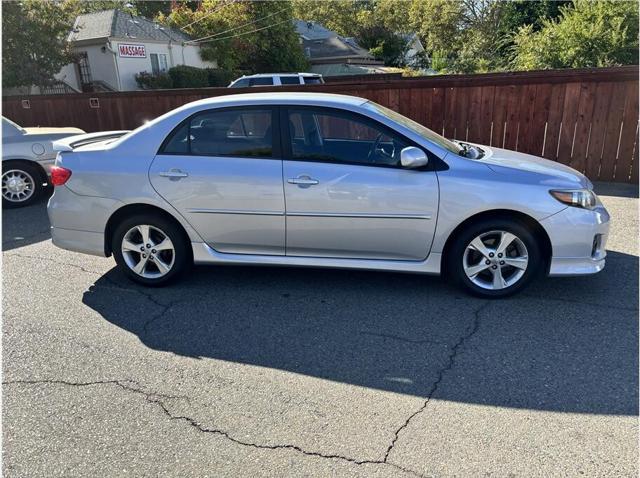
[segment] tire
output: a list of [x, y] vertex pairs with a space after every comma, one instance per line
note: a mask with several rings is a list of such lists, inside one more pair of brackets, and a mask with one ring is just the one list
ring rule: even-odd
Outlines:
[[[543, 260], [540, 248], [535, 236], [526, 226], [517, 220], [497, 219], [479, 221], [470, 225], [455, 237], [447, 256], [447, 272], [455, 283], [473, 295], [485, 298], [499, 298], [506, 297], [522, 290], [536, 277], [541, 268]], [[501, 243], [506, 244], [506, 248], [502, 250]]]
[[[137, 214], [122, 221], [116, 228], [112, 237], [112, 248], [115, 260], [122, 272], [130, 279], [143, 285], [153, 287], [166, 285], [175, 280], [187, 271], [193, 264], [192, 251], [186, 234], [182, 228], [173, 221], [159, 214]], [[146, 234], [147, 240], [143, 241], [143, 233]]]
[[28, 206], [39, 200], [43, 193], [45, 188], [43, 185], [46, 181], [45, 175], [39, 165], [26, 161], [4, 161], [2, 164], [2, 204], [4, 208], [15, 208]]

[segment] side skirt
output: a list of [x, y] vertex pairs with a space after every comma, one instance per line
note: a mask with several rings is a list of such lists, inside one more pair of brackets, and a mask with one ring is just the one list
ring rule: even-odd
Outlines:
[[431, 274], [440, 274], [441, 254], [432, 252], [425, 261], [375, 260], [326, 258], [290, 256], [264, 255], [232, 254], [220, 253], [209, 247], [206, 243], [192, 242], [193, 254], [195, 264], [251, 265], [311, 267], [377, 270]]

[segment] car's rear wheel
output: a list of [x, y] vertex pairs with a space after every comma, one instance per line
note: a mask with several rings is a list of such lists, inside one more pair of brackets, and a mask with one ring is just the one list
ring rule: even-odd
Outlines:
[[535, 235], [523, 224], [517, 221], [501, 220], [486, 220], [471, 225], [463, 230], [454, 240], [448, 256], [448, 269], [454, 280], [468, 291], [477, 296], [492, 298], [505, 297], [521, 290], [528, 285], [538, 272], [542, 263], [542, 256]]
[[112, 247], [116, 262], [121, 269], [128, 277], [136, 282], [149, 286], [159, 286], [167, 284], [181, 275], [192, 265], [192, 256], [189, 243], [183, 230], [174, 222], [160, 215], [137, 215], [126, 219], [117, 226], [112, 239]]
[[44, 185], [45, 180], [39, 166], [25, 161], [7, 161], [2, 163], [2, 180], [1, 182], [3, 207], [12, 208], [27, 206], [38, 200], [44, 191]]

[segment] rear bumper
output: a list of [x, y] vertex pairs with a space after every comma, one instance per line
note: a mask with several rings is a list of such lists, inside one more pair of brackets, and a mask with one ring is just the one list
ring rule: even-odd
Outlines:
[[51, 235], [53, 244], [60, 248], [72, 251], [104, 257], [106, 256], [105, 253], [104, 234], [95, 232], [84, 231], [51, 227]]
[[65, 186], [55, 187], [54, 193], [49, 200], [47, 209], [51, 227], [52, 242], [60, 248], [105, 257], [105, 226], [113, 211], [121, 205], [118, 201], [107, 198], [77, 195]]
[[605, 267], [606, 247], [610, 224], [610, 217], [607, 210], [600, 204], [595, 210], [587, 210], [573, 207], [569, 207], [560, 212], [541, 221], [550, 238], [552, 247], [552, 256], [549, 271], [549, 276], [569, 276], [593, 274], [601, 271]]
[[39, 160], [37, 161], [39, 165], [43, 168], [47, 175], [47, 178], [50, 178], [51, 174], [51, 169], [55, 164], [55, 157], [51, 159]]

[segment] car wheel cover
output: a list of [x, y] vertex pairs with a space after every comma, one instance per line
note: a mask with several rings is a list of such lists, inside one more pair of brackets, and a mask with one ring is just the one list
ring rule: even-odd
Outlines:
[[2, 173], [2, 195], [5, 200], [15, 203], [25, 202], [32, 197], [35, 191], [35, 183], [34, 179], [30, 174], [23, 170], [17, 169], [12, 169]]
[[171, 240], [167, 234], [156, 226], [148, 225], [136, 225], [129, 229], [123, 237], [121, 244], [121, 249], [123, 258], [127, 266], [136, 274], [141, 277], [148, 279], [158, 279], [163, 277], [171, 271], [175, 262], [175, 248]]
[[516, 235], [508, 231], [500, 230], [493, 230], [478, 235], [469, 243], [465, 249], [462, 261], [464, 273], [473, 284], [485, 290], [499, 290], [511, 287], [520, 281], [525, 274], [528, 267], [528, 251], [523, 241]]

